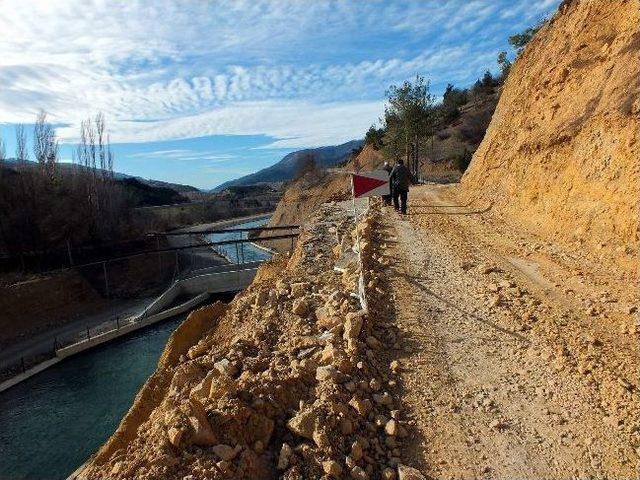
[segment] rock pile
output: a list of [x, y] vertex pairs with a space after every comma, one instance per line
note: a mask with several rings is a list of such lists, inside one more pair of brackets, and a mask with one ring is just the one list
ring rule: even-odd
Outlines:
[[[180, 359], [178, 365], [156, 374], [170, 377], [166, 391], [154, 393], [160, 398], [156, 407], [132, 436], [133, 440], [104, 461], [91, 463], [82, 474], [82, 478], [189, 478], [307, 479], [311, 478], [398, 479], [423, 478], [418, 472], [402, 466], [402, 448], [409, 434], [396, 393], [399, 362], [389, 360], [389, 346], [397, 346], [395, 329], [363, 311], [357, 288], [361, 268], [352, 247], [355, 236], [352, 220], [338, 204], [325, 204], [305, 227], [296, 249], [289, 259], [281, 255], [262, 268], [253, 284], [233, 301], [224, 317]], [[374, 249], [373, 233], [377, 210], [371, 209], [360, 226], [362, 241], [363, 276], [372, 309], [384, 301], [378, 270], [386, 268], [385, 256]]]

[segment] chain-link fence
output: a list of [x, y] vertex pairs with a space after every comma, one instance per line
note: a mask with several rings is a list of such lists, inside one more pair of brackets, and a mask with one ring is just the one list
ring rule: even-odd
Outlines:
[[[212, 268], [232, 264], [242, 265], [267, 260], [273, 253], [270, 247], [274, 242], [285, 242], [293, 247], [298, 234], [296, 225], [283, 229], [274, 229], [284, 233], [262, 237], [254, 235], [249, 238], [249, 232], [263, 233], [268, 232], [268, 228], [250, 228], [233, 230], [191, 233], [182, 234], [187, 240], [180, 242], [179, 246], [160, 249], [73, 267], [104, 298], [113, 302], [124, 301], [133, 302], [130, 309], [111, 315], [107, 313], [95, 315], [84, 325], [73, 322], [75, 328], [61, 329], [49, 336], [40, 336], [37, 348], [32, 348], [20, 358], [0, 359], [0, 379], [14, 376], [45, 360], [56, 356], [56, 351], [64, 347], [91, 339], [108, 332], [119, 330], [138, 320], [144, 320], [145, 307], [151, 302], [150, 297], [158, 296], [179, 280], [185, 279]], [[155, 243], [161, 247], [172, 243], [164, 240]], [[188, 300], [178, 297], [177, 304]], [[134, 298], [139, 298], [140, 302], [136, 304]]]

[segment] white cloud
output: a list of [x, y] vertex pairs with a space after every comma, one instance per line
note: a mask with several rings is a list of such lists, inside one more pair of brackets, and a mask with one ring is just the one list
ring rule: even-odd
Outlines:
[[[123, 142], [146, 142], [161, 139], [181, 139], [220, 134], [235, 135], [250, 135], [259, 132], [275, 138], [281, 139], [269, 145], [268, 148], [291, 148], [319, 146], [347, 141], [359, 137], [382, 113], [382, 102], [337, 103], [320, 105], [302, 101], [264, 101], [233, 104], [195, 115], [143, 123], [122, 121], [112, 125], [112, 135]], [[155, 152], [156, 156], [167, 158], [183, 158], [194, 155], [188, 151], [171, 150]], [[75, 127], [59, 128], [59, 134], [64, 138], [75, 138]], [[152, 154], [141, 153], [136, 155], [149, 158]], [[219, 156], [214, 151], [209, 156]]]
[[113, 141], [151, 141], [217, 134], [266, 134], [281, 139], [275, 145], [293, 147], [331, 143], [358, 137], [381, 113], [381, 98], [386, 86], [422, 72], [438, 81], [467, 82], [495, 61], [497, 46], [504, 43], [506, 26], [526, 26], [558, 4], [556, 0], [533, 2], [526, 0], [496, 2], [452, 0], [447, 2], [404, 1], [394, 2], [259, 0], [180, 1], [162, 0], [112, 3], [99, 0], [60, 0], [52, 1], [2, 0], [0, 18], [0, 122], [31, 122], [40, 108], [46, 109], [53, 121], [72, 124], [59, 132], [64, 141], [75, 139], [78, 121], [101, 110], [108, 116]]
[[225, 162], [231, 159], [237, 158], [237, 155], [225, 153], [220, 153], [214, 150], [203, 151], [187, 149], [173, 149], [169, 150], [162, 150], [147, 152], [142, 152], [129, 155], [129, 158], [141, 158], [145, 160], [154, 159], [188, 161], [197, 160], [204, 160], [214, 163]]

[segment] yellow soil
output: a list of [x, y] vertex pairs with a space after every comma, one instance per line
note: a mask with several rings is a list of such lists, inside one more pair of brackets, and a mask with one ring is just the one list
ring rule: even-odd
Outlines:
[[636, 0], [615, 0], [605, 1], [576, 0], [564, 2], [556, 16], [538, 33], [512, 68], [487, 133], [462, 181], [469, 200], [478, 205], [488, 205], [517, 219], [525, 226], [550, 240], [584, 246], [593, 256], [628, 270], [636, 269], [639, 236], [638, 232], [640, 187], [640, 146], [638, 138], [640, 126], [640, 2]]

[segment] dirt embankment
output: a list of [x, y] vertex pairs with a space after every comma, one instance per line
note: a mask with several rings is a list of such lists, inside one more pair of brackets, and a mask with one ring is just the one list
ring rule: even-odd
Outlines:
[[398, 401], [397, 364], [391, 364], [384, 343], [393, 342], [398, 332], [383, 319], [389, 302], [378, 287], [379, 272], [389, 262], [378, 256], [374, 234], [375, 212], [371, 212], [362, 224], [365, 277], [371, 310], [382, 315], [370, 316], [363, 311], [356, 295], [358, 264], [352, 250], [355, 236], [352, 220], [343, 206], [331, 204], [323, 206], [309, 221], [292, 257], [281, 256], [261, 268], [254, 283], [230, 304], [226, 313], [199, 311], [188, 317], [187, 324], [200, 314], [211, 329], [198, 340], [198, 334], [184, 340], [182, 329], [175, 333], [166, 351], [173, 351], [173, 343], [183, 345], [172, 361], [161, 360], [158, 369], [138, 396], [135, 404], [114, 436], [85, 469], [80, 478], [126, 478], [155, 479], [176, 478], [245, 479], [374, 478], [396, 478], [399, 472], [410, 473], [412, 469], [402, 466], [403, 444], [409, 440], [410, 428], [402, 416]]
[[69, 271], [45, 277], [37, 277], [31, 280], [10, 285], [0, 286], [0, 345], [15, 342], [34, 334], [63, 324], [80, 316], [93, 314], [103, 308], [107, 303], [103, 298], [81, 275], [74, 271]]
[[276, 226], [302, 223], [324, 203], [330, 201], [337, 201], [350, 199], [351, 186], [350, 173], [356, 168], [364, 170], [372, 170], [381, 166], [385, 160], [380, 152], [375, 150], [370, 146], [365, 146], [358, 156], [342, 168], [312, 171], [290, 183], [269, 222], [269, 226]]
[[489, 204], [550, 240], [586, 247], [603, 260], [612, 257], [618, 266], [633, 270], [637, 259], [640, 183], [639, 114], [640, 110], [640, 2], [633, 0], [589, 1], [564, 1], [556, 16], [538, 33], [512, 68], [487, 133], [462, 181], [468, 199], [483, 205]]

